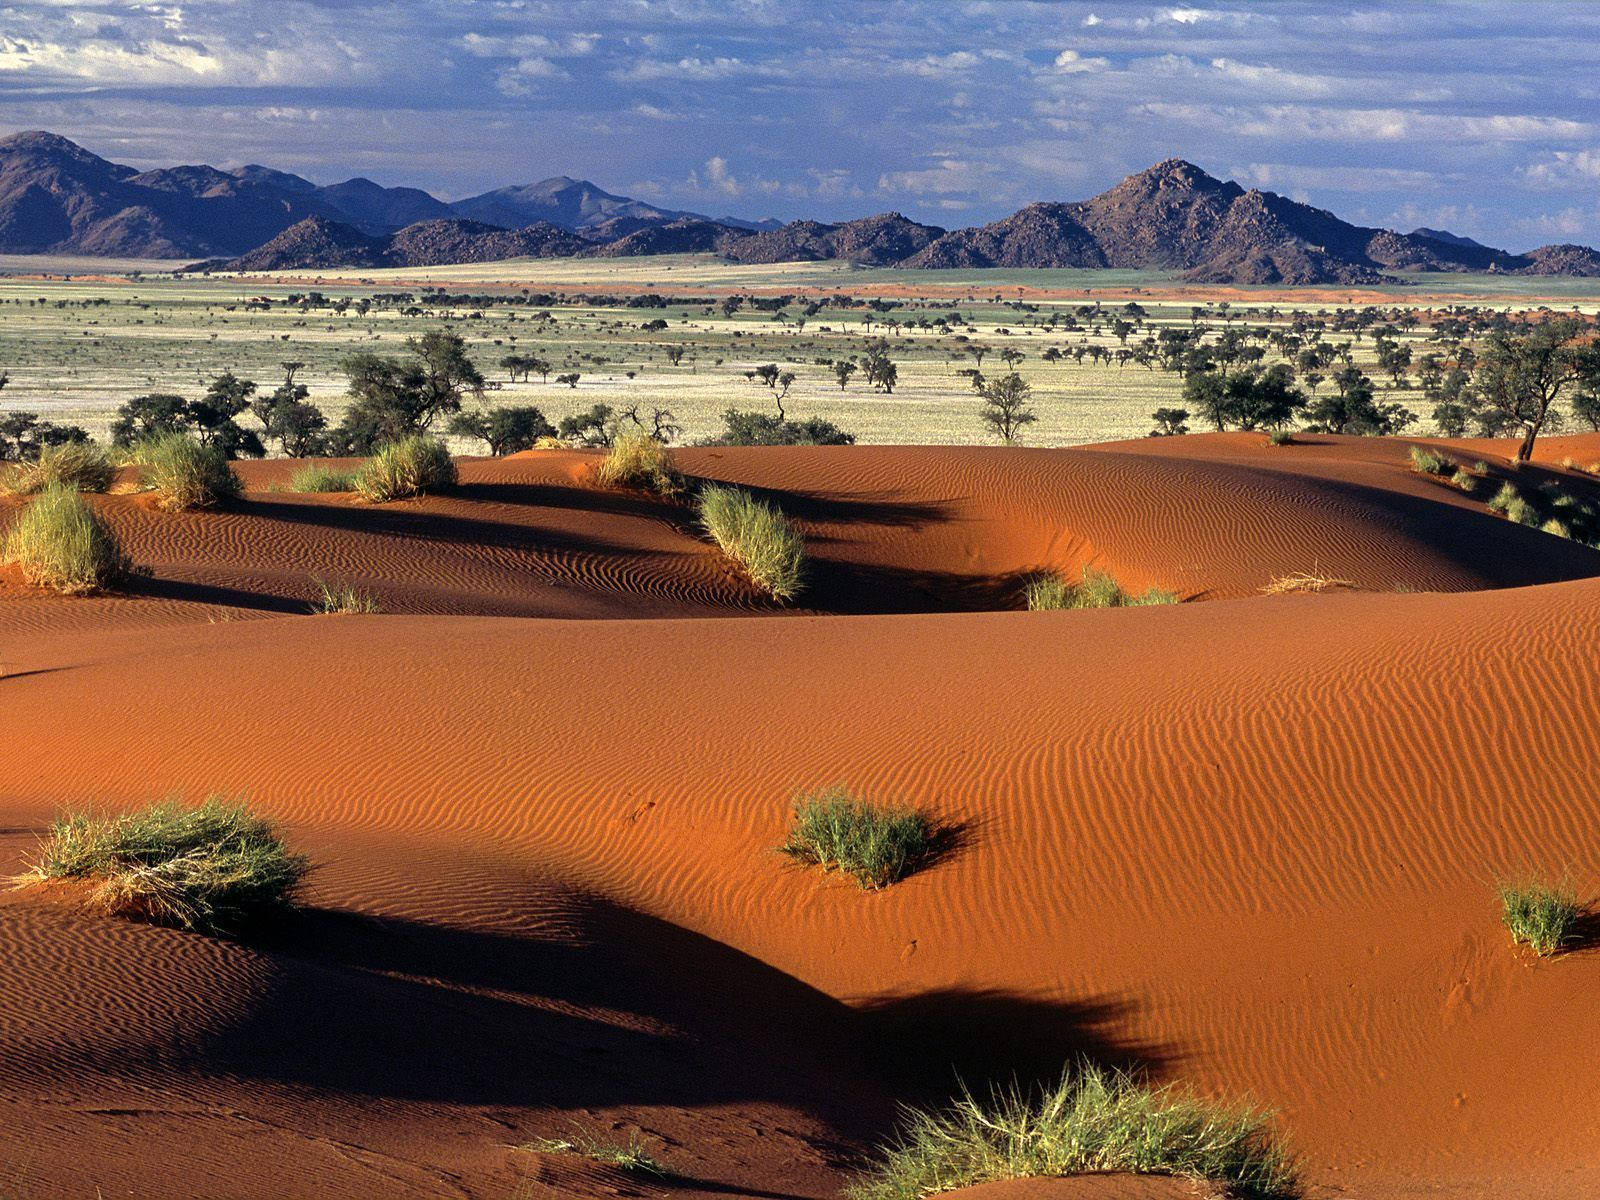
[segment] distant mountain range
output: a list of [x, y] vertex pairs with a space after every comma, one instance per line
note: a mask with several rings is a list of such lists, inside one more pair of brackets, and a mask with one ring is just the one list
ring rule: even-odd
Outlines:
[[294, 174], [254, 165], [226, 171], [206, 166], [181, 166], [142, 172], [100, 158], [60, 135], [31, 131], [0, 140], [0, 253], [66, 253], [103, 256], [205, 259], [204, 268], [248, 270], [435, 265], [522, 257], [619, 256], [703, 252], [744, 264], [841, 259], [868, 265], [925, 268], [1041, 267], [1162, 269], [1205, 283], [1366, 284], [1395, 279], [1394, 272], [1418, 270], [1600, 276], [1600, 251], [1565, 243], [1512, 254], [1445, 231], [1423, 228], [1407, 233], [1352, 225], [1321, 209], [1216, 178], [1180, 158], [1161, 162], [1087, 201], [1036, 203], [990, 225], [950, 231], [889, 213], [842, 223], [750, 221], [666, 209], [563, 176], [499, 189], [448, 204], [416, 188], [385, 187], [362, 177], [323, 187]]

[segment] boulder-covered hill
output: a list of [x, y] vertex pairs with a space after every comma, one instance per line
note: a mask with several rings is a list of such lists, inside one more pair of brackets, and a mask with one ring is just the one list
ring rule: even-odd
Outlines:
[[251, 252], [233, 259], [209, 261], [199, 265], [206, 269], [233, 271], [312, 270], [345, 267], [415, 267], [536, 257], [569, 257], [591, 245], [582, 238], [548, 223], [538, 223], [519, 230], [509, 230], [456, 218], [419, 221], [387, 236], [374, 236], [347, 224], [313, 216], [298, 223]]

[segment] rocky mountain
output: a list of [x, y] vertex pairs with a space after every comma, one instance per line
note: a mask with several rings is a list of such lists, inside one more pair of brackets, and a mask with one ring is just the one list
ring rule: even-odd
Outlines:
[[347, 223], [369, 233], [386, 233], [420, 221], [448, 219], [456, 215], [449, 205], [420, 189], [405, 187], [388, 188], [358, 176], [339, 184], [315, 188], [312, 194]]
[[521, 228], [537, 221], [544, 221], [569, 230], [581, 232], [618, 218], [633, 218], [648, 224], [664, 224], [683, 218], [709, 219], [695, 214], [662, 209], [644, 202], [608, 193], [589, 182], [561, 176], [535, 183], [500, 188], [455, 202], [451, 207], [455, 215], [506, 228]]
[[457, 218], [417, 221], [387, 236], [371, 235], [351, 225], [312, 216], [283, 231], [259, 248], [233, 259], [212, 260], [200, 265], [207, 269], [233, 271], [312, 270], [346, 267], [412, 267], [502, 260], [525, 257], [570, 257], [590, 247], [588, 242], [569, 231], [544, 222], [513, 231]]
[[1519, 274], [1593, 277], [1600, 276], [1600, 252], [1592, 248], [1573, 244], [1555, 244], [1539, 247], [1520, 256], [1521, 264], [1513, 269]]
[[1423, 227], [1419, 227], [1411, 232], [1412, 236], [1429, 238], [1433, 240], [1461, 246], [1479, 247], [1483, 248], [1483, 244], [1469, 237], [1460, 236], [1448, 231]]
[[893, 212], [836, 224], [825, 224], [813, 221], [797, 221], [772, 230], [725, 238], [717, 249], [728, 258], [739, 263], [771, 263], [791, 261], [817, 261], [835, 259], [876, 266], [896, 265], [915, 255], [947, 231], [939, 227], [922, 225]]
[[601, 241], [585, 252], [592, 257], [624, 257], [648, 255], [722, 252], [724, 248], [748, 236], [748, 231], [705, 219], [684, 217], [664, 224], [639, 223], [636, 218], [617, 218], [590, 229], [587, 236]]

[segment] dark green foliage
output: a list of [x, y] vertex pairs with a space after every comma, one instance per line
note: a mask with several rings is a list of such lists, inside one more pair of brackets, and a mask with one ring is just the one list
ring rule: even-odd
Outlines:
[[1574, 940], [1576, 927], [1582, 915], [1582, 910], [1571, 887], [1565, 883], [1550, 885], [1531, 879], [1503, 882], [1498, 889], [1502, 919], [1515, 944], [1527, 944], [1538, 956], [1553, 955]]
[[1188, 421], [1191, 415], [1187, 409], [1164, 407], [1156, 410], [1151, 414], [1156, 426], [1149, 435], [1153, 437], [1175, 436], [1184, 435], [1189, 432]]
[[385, 445], [427, 432], [439, 418], [460, 413], [463, 396], [468, 392], [481, 392], [484, 380], [467, 354], [464, 338], [449, 332], [431, 332], [405, 342], [412, 358], [401, 360], [365, 353], [350, 356], [340, 364], [349, 381], [350, 406], [341, 425], [328, 435], [328, 449], [335, 454], [368, 454]]
[[776, 445], [854, 445], [855, 437], [828, 421], [814, 417], [801, 420], [785, 419], [761, 413], [728, 409], [723, 414], [724, 432], [707, 444], [738, 446]]
[[491, 409], [485, 412], [461, 413], [452, 418], [448, 432], [457, 436], [477, 438], [486, 442], [492, 455], [497, 457], [533, 448], [541, 438], [556, 436], [556, 429], [545, 417], [539, 408], [531, 406], [511, 406]]
[[615, 408], [604, 404], [597, 404], [587, 411], [563, 418], [559, 424], [558, 433], [561, 438], [586, 446], [609, 448], [614, 440], [617, 432]]

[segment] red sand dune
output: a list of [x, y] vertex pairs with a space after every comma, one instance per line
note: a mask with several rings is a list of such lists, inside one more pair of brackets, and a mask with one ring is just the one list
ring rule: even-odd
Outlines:
[[[1600, 959], [1590, 950], [1536, 963], [1512, 950], [1492, 908], [1492, 882], [1525, 867], [1570, 874], [1585, 896], [1600, 891], [1594, 763], [1600, 760], [1600, 553], [1501, 520], [1406, 466], [1405, 443], [1319, 438], [1281, 449], [1240, 434], [1052, 452], [867, 448], [685, 452], [686, 470], [769, 490], [798, 515], [818, 558], [816, 613], [771, 616], [672, 507], [576, 486], [585, 457], [553, 453], [465, 465], [459, 494], [380, 508], [255, 492], [234, 512], [171, 517], [116, 496], [102, 505], [152, 575], [131, 598], [48, 599], [12, 583], [0, 611], [8, 759], [0, 775], [7, 860], [15, 867], [57, 809], [245, 791], [319, 861], [307, 910], [269, 944], [245, 946], [88, 917], [46, 892], [15, 892], [0, 907], [0, 1154], [36, 1195], [243, 1196], [835, 1195], [902, 1100], [936, 1100], [961, 1078], [1046, 1078], [1082, 1054], [1276, 1109], [1312, 1195], [1553, 1200], [1600, 1192], [1600, 1130], [1589, 1047], [1600, 1024]], [[963, 831], [954, 854], [880, 895], [786, 866], [774, 853], [794, 788], [835, 782], [924, 803]], [[1092, 563], [1205, 600], [1169, 608], [1049, 614], [960, 610], [1011, 603], [1018, 574]], [[685, 1180], [659, 1189], [567, 1156], [512, 1150], [534, 1137], [637, 1131]], [[292, 616], [314, 569], [374, 587], [388, 611], [371, 617]], [[1189, 1184], [1098, 1181], [976, 1189], [973, 1196], [1176, 1197]], [[1272, 598], [1252, 594], [1270, 576], [1318, 566], [1374, 591]]]

